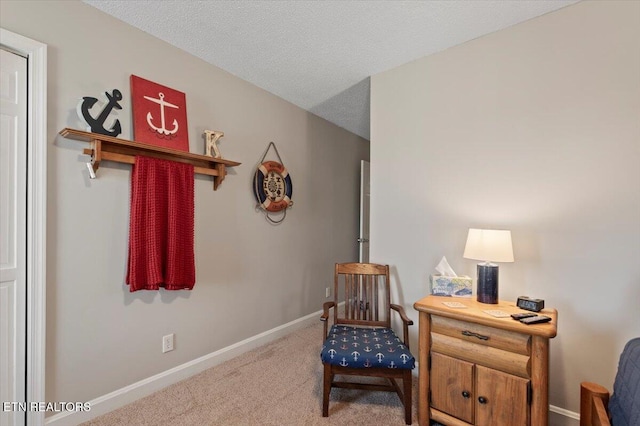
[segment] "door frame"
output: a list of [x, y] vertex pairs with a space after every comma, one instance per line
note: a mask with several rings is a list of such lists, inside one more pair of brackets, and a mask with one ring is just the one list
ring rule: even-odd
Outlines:
[[357, 240], [358, 242], [358, 261], [362, 263], [368, 263], [370, 260], [370, 160], [360, 160], [360, 188], [359, 211], [359, 236]]
[[[26, 57], [28, 61], [27, 126], [27, 269], [27, 320], [26, 329], [27, 359], [26, 396], [27, 402], [45, 402], [46, 299], [46, 223], [47, 199], [47, 45], [1, 28], [0, 27], [0, 43], [12, 51]], [[27, 411], [27, 424], [44, 425], [44, 412]]]

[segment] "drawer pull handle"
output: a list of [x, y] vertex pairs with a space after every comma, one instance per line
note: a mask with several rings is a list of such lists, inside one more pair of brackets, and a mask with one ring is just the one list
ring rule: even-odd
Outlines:
[[466, 330], [464, 330], [463, 332], [462, 330], [462, 335], [467, 336], [475, 337], [481, 340], [489, 340], [489, 336], [486, 336], [476, 333]]
[[468, 398], [470, 397], [470, 393], [467, 391], [462, 391], [462, 395], [464, 398]]
[[487, 403], [487, 399], [484, 397], [480, 396], [478, 399], [478, 400], [481, 404], [485, 404]]

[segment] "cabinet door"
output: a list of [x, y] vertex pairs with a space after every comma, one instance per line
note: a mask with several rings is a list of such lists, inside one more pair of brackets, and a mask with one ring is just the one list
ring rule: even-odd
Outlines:
[[529, 426], [529, 407], [527, 395], [529, 380], [481, 366], [476, 366], [476, 426]]
[[473, 390], [473, 380], [474, 364], [436, 353], [431, 353], [431, 382], [430, 386], [431, 392], [431, 406], [436, 409], [456, 417], [469, 423], [473, 423], [474, 394]]

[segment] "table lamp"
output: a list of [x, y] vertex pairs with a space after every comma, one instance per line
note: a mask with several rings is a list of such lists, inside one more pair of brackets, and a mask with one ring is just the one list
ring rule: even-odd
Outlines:
[[469, 231], [463, 256], [464, 258], [485, 261], [477, 265], [477, 298], [478, 302], [490, 304], [498, 304], [498, 284], [499, 270], [498, 266], [490, 262], [514, 262], [511, 235], [510, 230], [497, 230], [469, 229]]

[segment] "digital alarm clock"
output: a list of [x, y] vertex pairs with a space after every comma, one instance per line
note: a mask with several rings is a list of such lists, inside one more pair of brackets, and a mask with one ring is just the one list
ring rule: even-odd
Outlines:
[[517, 303], [516, 303], [519, 308], [531, 311], [537, 312], [541, 311], [544, 307], [544, 299], [533, 299], [526, 296], [522, 296], [517, 298]]

